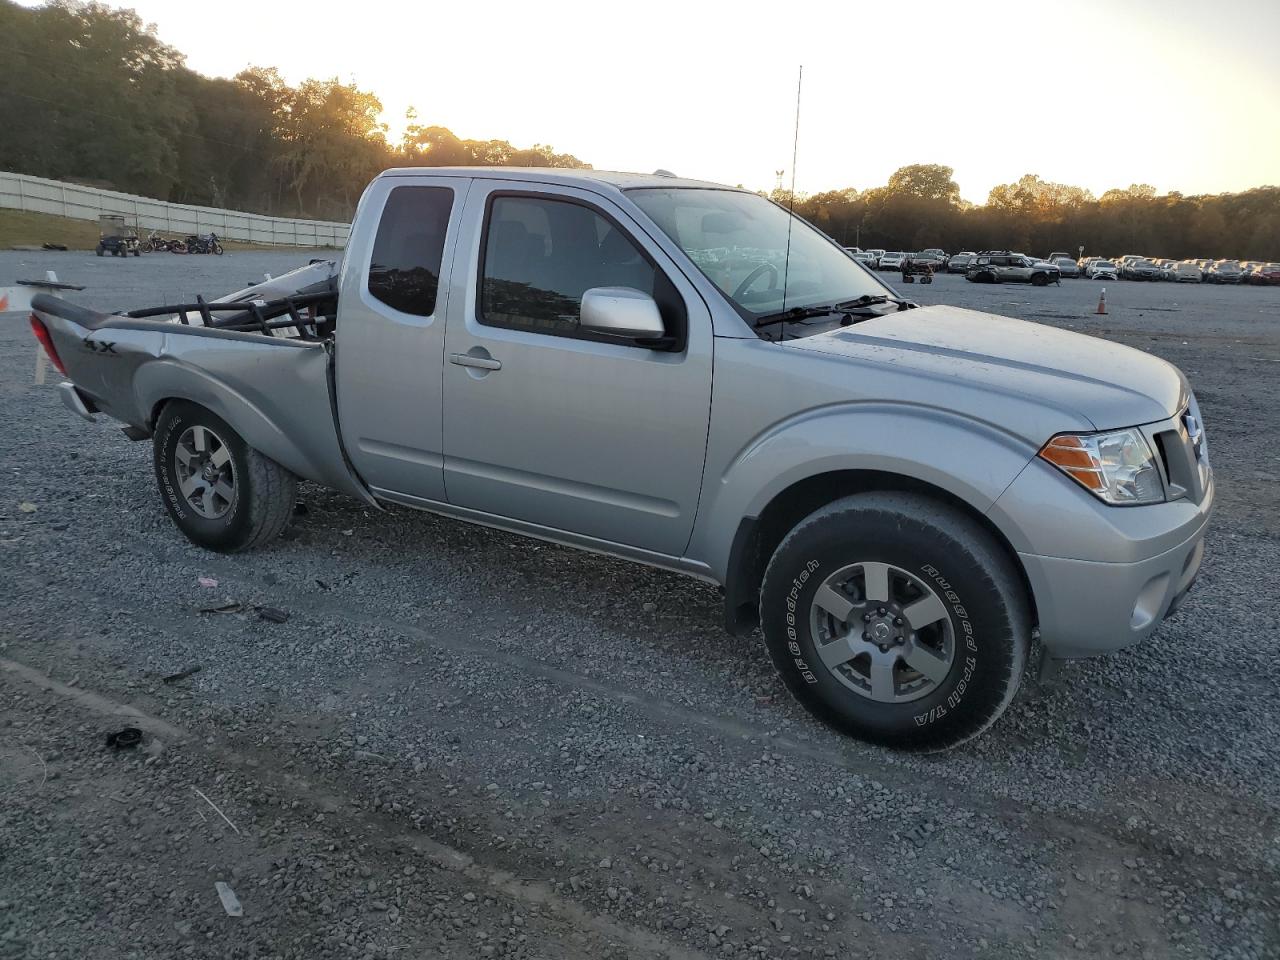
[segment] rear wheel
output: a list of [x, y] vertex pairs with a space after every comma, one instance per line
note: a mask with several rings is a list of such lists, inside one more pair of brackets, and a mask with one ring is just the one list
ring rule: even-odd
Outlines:
[[908, 749], [934, 750], [952, 747], [981, 733], [1007, 709], [1022, 679], [1030, 643], [1030, 609], [1019, 577], [999, 545], [972, 519], [927, 497], [907, 493], [879, 492], [854, 495], [827, 505], [799, 524], [780, 544], [767, 567], [760, 599], [761, 623], [770, 655], [791, 692], [810, 712], [833, 726], [862, 739]]
[[166, 509], [178, 528], [195, 544], [222, 552], [234, 552], [258, 546], [280, 534], [289, 522], [296, 496], [296, 477], [285, 468], [248, 445], [227, 423], [207, 409], [186, 401], [170, 401], [159, 418], [153, 440], [154, 469]]
[[1032, 285], [1035, 286], [1042, 287], [1048, 285], [1049, 281], [1049, 277], [1043, 273], [1037, 273], [1032, 275], [1031, 280]]

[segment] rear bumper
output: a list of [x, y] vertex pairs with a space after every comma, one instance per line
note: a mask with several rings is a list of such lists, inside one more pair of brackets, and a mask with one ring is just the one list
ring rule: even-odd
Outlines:
[[69, 381], [64, 381], [58, 385], [58, 390], [64, 405], [73, 412], [90, 422], [97, 422], [94, 414], [96, 408], [91, 409], [91, 402], [86, 400], [77, 389], [74, 384]]

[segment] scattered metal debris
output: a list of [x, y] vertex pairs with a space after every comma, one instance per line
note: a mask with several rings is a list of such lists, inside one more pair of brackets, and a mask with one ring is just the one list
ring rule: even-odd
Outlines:
[[265, 606], [255, 607], [261, 619], [274, 623], [285, 623], [291, 615], [287, 612], [273, 607]]
[[222, 881], [216, 881], [215, 887], [224, 909], [229, 916], [236, 917], [243, 917], [243, 908], [235, 893], [229, 885]]
[[194, 792], [210, 806], [233, 830], [237, 835], [241, 834], [239, 828], [201, 791], [197, 788], [193, 787]]
[[170, 684], [194, 675], [202, 670], [202, 666], [198, 664], [194, 664], [176, 673], [161, 678], [163, 683]]
[[243, 611], [243, 605], [238, 601], [230, 600], [222, 604], [197, 608], [197, 612], [203, 614], [231, 614]]

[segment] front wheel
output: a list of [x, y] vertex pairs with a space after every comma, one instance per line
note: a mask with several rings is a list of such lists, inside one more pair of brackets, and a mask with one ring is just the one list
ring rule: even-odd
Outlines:
[[153, 462], [161, 496], [172, 520], [188, 539], [200, 546], [222, 552], [236, 552], [258, 546], [280, 534], [288, 524], [296, 496], [296, 477], [282, 466], [248, 445], [225, 421], [208, 410], [188, 401], [169, 401], [159, 417], [153, 439]]
[[215, 241], [212, 246], [212, 252], [216, 255], [221, 256], [225, 252], [221, 244]]
[[1004, 712], [1017, 690], [1027, 662], [1031, 629], [1029, 606], [1021, 581], [1005, 552], [975, 520], [928, 497], [910, 493], [874, 492], [845, 497], [808, 516], [782, 541], [768, 564], [760, 596], [761, 624], [770, 656], [792, 694], [816, 717], [860, 739], [907, 749], [938, 750], [955, 746], [983, 732]]

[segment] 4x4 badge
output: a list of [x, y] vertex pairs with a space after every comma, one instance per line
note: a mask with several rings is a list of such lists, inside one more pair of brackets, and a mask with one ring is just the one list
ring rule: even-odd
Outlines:
[[116, 342], [100, 341], [95, 341], [86, 337], [82, 342], [87, 349], [93, 352], [101, 354], [110, 354], [119, 356], [114, 349]]

